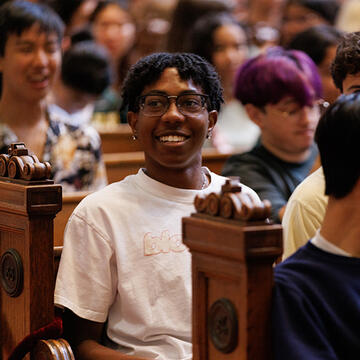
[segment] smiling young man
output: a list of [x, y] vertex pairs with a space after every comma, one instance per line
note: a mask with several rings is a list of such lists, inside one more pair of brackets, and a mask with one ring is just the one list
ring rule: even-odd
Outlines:
[[99, 136], [94, 129], [73, 127], [66, 123], [66, 119], [50, 116], [47, 110], [47, 103], [46, 98], [58, 73], [61, 60], [61, 43], [63, 31], [63, 25], [59, 17], [47, 6], [26, 1], [15, 0], [4, 4], [0, 9], [0, 70], [1, 76], [0, 123], [0, 153], [6, 153], [10, 144], [19, 141], [24, 142], [31, 152], [37, 155], [41, 161], [48, 161], [52, 166], [52, 176], [55, 182], [63, 185], [64, 191], [87, 190], [96, 190], [106, 185], [106, 179], [105, 168], [101, 158], [100, 141]]
[[317, 153], [317, 149], [313, 142], [314, 133], [320, 115], [319, 102], [321, 95], [321, 81], [314, 63], [305, 53], [298, 51], [286, 50], [279, 48], [270, 48], [267, 52], [249, 60], [241, 67], [237, 76], [235, 91], [235, 95], [244, 105], [250, 117], [259, 127], [261, 131], [261, 140], [250, 152], [233, 155], [226, 163], [222, 172], [223, 176], [240, 176], [242, 182], [255, 190], [262, 200], [269, 199], [272, 205], [272, 217], [274, 221], [281, 222], [287, 201], [294, 189], [309, 173], [313, 166]]
[[[123, 94], [125, 105], [129, 107], [128, 120], [135, 138], [140, 142], [145, 154], [145, 167], [138, 172], [87, 197], [75, 210], [68, 222], [55, 291], [55, 303], [69, 309], [65, 311], [65, 329], [79, 359], [140, 359], [149, 358], [162, 360], [175, 359], [181, 360], [192, 359], [191, 332], [191, 255], [182, 243], [181, 228], [181, 218], [194, 211], [193, 200], [196, 195], [219, 191], [225, 179], [201, 166], [201, 150], [206, 137], [214, 128], [222, 99], [222, 91], [218, 76], [210, 64], [200, 57], [193, 54], [176, 54], [158, 53], [143, 58], [130, 69], [124, 85]], [[253, 190], [243, 185], [243, 191], [248, 193], [256, 203], [259, 199]]]

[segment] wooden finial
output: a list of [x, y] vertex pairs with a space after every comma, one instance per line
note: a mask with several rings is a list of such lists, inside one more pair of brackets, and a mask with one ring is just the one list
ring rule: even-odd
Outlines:
[[12, 143], [8, 150], [8, 154], [0, 154], [0, 177], [8, 177], [12, 179], [21, 179], [29, 181], [32, 180], [44, 180], [49, 179], [51, 172], [51, 167], [50, 163], [46, 162], [43, 163], [39, 161], [36, 155], [30, 155], [29, 152], [24, 143], [18, 142], [20, 143]]
[[270, 216], [271, 204], [268, 200], [260, 201], [260, 202], [249, 193], [242, 192], [240, 179], [235, 177], [226, 180], [225, 184], [222, 186], [220, 194], [212, 193], [204, 196], [196, 195], [194, 202], [195, 208], [197, 212], [229, 219], [234, 219], [247, 221], [252, 220], [265, 220]]

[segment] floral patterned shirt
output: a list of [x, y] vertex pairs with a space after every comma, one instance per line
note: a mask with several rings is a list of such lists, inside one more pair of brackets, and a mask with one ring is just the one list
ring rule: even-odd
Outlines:
[[[63, 192], [84, 191], [95, 191], [107, 185], [106, 169], [102, 158], [100, 137], [96, 130], [90, 126], [79, 127], [72, 125], [65, 119], [61, 119], [53, 114], [49, 114], [49, 126], [47, 132], [43, 158], [38, 160], [43, 162], [48, 161], [52, 167], [52, 178], [56, 184], [61, 184], [63, 188]], [[13, 131], [6, 125], [0, 123], [0, 153], [7, 153], [9, 144], [20, 141]]]

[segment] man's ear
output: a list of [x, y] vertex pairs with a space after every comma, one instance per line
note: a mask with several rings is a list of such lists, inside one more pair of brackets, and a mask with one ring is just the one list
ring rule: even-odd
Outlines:
[[127, 119], [128, 123], [130, 126], [132, 130], [134, 136], [137, 137], [137, 114], [131, 111], [128, 111], [127, 115]]
[[216, 125], [218, 117], [218, 112], [216, 110], [212, 110], [214, 111], [209, 112], [208, 117], [208, 123], [209, 121], [208, 130], [208, 134], [212, 132], [215, 125]]
[[247, 113], [250, 119], [257, 125], [261, 128], [263, 127], [264, 115], [264, 111], [261, 109], [257, 107], [252, 104], [246, 104], [245, 107]]

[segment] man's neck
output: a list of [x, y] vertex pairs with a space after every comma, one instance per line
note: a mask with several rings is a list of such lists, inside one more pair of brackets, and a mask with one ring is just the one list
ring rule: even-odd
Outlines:
[[360, 257], [360, 213], [359, 209], [360, 193], [360, 183], [358, 180], [357, 187], [350, 194], [343, 198], [339, 199], [330, 196], [324, 220], [320, 232], [323, 237], [328, 241], [349, 253], [355, 257]]

